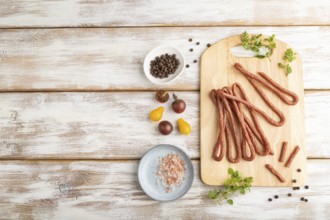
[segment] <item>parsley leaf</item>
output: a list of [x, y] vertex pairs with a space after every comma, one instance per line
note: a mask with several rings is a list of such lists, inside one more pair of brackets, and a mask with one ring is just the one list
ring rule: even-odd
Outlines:
[[241, 174], [237, 171], [236, 171], [231, 168], [229, 168], [227, 173], [231, 176], [225, 181], [224, 188], [222, 189], [215, 189], [211, 191], [209, 191], [208, 196], [210, 199], [215, 200], [217, 201], [219, 205], [222, 205], [223, 200], [226, 200], [228, 204], [233, 205], [234, 201], [230, 198], [232, 197], [238, 192], [243, 195], [248, 191], [250, 191], [250, 188], [253, 181], [253, 177], [247, 177], [243, 178]]
[[233, 203], [234, 203], [232, 199], [228, 199], [230, 200], [227, 200], [227, 203], [231, 205], [233, 205]]
[[[262, 34], [250, 36], [246, 31], [242, 33], [240, 37], [241, 39], [241, 45], [242, 45], [244, 49], [253, 51], [255, 53], [255, 57], [260, 58], [268, 58], [272, 55], [273, 51], [276, 47], [275, 36], [274, 34], [267, 38], [263, 39], [262, 38]], [[265, 54], [266, 55], [261, 55], [260, 52], [262, 50], [266, 50], [263, 48], [266, 48], [270, 51]]]
[[296, 53], [291, 49], [293, 48], [290, 48], [286, 50], [284, 54], [283, 59], [285, 61], [291, 62], [296, 59]]
[[293, 62], [296, 58], [296, 53], [291, 49], [293, 48], [288, 48], [285, 52], [283, 58], [281, 59], [285, 62], [281, 63], [278, 63], [278, 67], [283, 69], [287, 76], [288, 75], [291, 73], [292, 73], [292, 67], [288, 64], [291, 62]]

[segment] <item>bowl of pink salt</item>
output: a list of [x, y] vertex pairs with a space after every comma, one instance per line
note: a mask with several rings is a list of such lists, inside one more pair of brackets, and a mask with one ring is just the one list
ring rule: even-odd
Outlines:
[[147, 151], [143, 156], [140, 161], [138, 169], [138, 180], [141, 188], [147, 196], [148, 195], [151, 199], [162, 202], [166, 202], [173, 201], [183, 196], [188, 192], [192, 185], [194, 177], [194, 169], [191, 161], [188, 155], [180, 148], [172, 145], [162, 144], [154, 147]]

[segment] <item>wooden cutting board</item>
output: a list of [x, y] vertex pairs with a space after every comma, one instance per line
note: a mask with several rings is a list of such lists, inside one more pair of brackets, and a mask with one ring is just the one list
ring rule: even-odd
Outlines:
[[[223, 185], [228, 176], [227, 171], [229, 167], [240, 171], [245, 176], [252, 176], [254, 180], [253, 186], [296, 186], [305, 184], [306, 174], [306, 160], [304, 118], [304, 99], [303, 78], [301, 57], [298, 55], [297, 59], [291, 63], [293, 72], [288, 76], [277, 66], [278, 62], [282, 62], [282, 58], [287, 48], [291, 48], [286, 43], [276, 40], [277, 46], [269, 60], [252, 57], [237, 57], [231, 54], [231, 48], [240, 45], [241, 41], [239, 35], [221, 40], [206, 50], [202, 56], [201, 65], [201, 90], [200, 88], [201, 109], [201, 177], [204, 183], [211, 185]], [[256, 155], [256, 158], [250, 162], [243, 160], [236, 164], [230, 163], [225, 156], [221, 162], [216, 162], [212, 157], [213, 149], [218, 135], [217, 122], [218, 121], [216, 109], [209, 96], [211, 89], [221, 88], [225, 86], [230, 86], [237, 81], [242, 85], [248, 96], [251, 102], [276, 119], [278, 118], [263, 101], [255, 90], [242, 74], [235, 70], [233, 66], [236, 62], [240, 63], [243, 67], [255, 74], [259, 71], [264, 72], [269, 75], [272, 79], [284, 87], [296, 93], [299, 97], [299, 102], [294, 106], [288, 106], [266, 89], [262, 89], [272, 101], [284, 114], [286, 118], [286, 123], [280, 127], [275, 127], [269, 124], [263, 119], [259, 117], [259, 121], [274, 151], [274, 155], [264, 156]], [[274, 168], [280, 172], [286, 180], [285, 184], [280, 182], [264, 167], [267, 163], [271, 164]], [[299, 145], [301, 149], [289, 169], [284, 166], [286, 160], [296, 145]], [[288, 145], [286, 157], [284, 163], [278, 162], [281, 146], [283, 141], [287, 141]], [[296, 179], [297, 183], [292, 183], [292, 179]], [[303, 172], [296, 172], [299, 167]]]

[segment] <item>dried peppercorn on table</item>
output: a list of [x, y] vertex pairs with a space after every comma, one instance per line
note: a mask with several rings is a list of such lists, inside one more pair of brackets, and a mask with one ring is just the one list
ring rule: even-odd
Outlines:
[[[329, 170], [330, 162], [330, 138], [328, 134], [330, 100], [330, 48], [328, 43], [330, 38], [330, 3], [325, 1], [242, 1], [174, 1], [45, 1], [14, 1], [0, 1], [0, 201], [1, 219], [144, 219], [148, 218], [201, 219], [325, 219], [329, 216], [330, 196]], [[207, 198], [208, 191], [215, 188], [203, 184], [199, 175], [199, 57], [208, 45], [229, 36], [239, 34], [246, 30], [250, 33], [276, 34], [278, 38], [290, 44], [303, 58], [305, 97], [306, 142], [308, 158], [308, 189], [293, 190], [289, 188], [255, 187], [247, 195], [234, 198], [236, 204], [219, 206]], [[192, 188], [182, 199], [168, 203], [159, 203], [148, 198], [139, 187], [136, 174], [139, 159], [146, 150], [160, 143], [173, 144], [186, 151], [193, 160], [195, 168], [195, 178]], [[184, 116], [192, 125], [192, 133], [187, 138], [175, 130], [170, 136], [164, 137], [159, 134], [154, 124], [148, 120], [148, 113], [159, 104], [153, 99], [157, 89], [164, 89], [173, 91], [188, 104]], [[182, 51], [189, 66], [176, 82], [163, 86], [151, 84], [144, 75], [142, 68], [143, 60], [148, 51], [161, 44], [173, 45]], [[177, 116], [167, 111], [166, 119], [175, 122]], [[268, 202], [273, 195], [279, 195], [278, 199]], [[308, 202], [299, 201], [302, 196], [308, 198]]]

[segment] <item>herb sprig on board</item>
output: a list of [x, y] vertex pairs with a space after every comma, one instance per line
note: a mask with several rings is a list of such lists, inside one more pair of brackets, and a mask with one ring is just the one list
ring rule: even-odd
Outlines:
[[288, 75], [291, 73], [292, 73], [292, 68], [289, 63], [293, 62], [296, 58], [296, 53], [294, 52], [292, 48], [288, 48], [285, 52], [283, 58], [282, 58], [284, 62], [282, 63], [278, 63], [278, 66], [283, 69], [287, 76]]
[[[245, 31], [241, 35], [241, 39], [242, 45], [244, 49], [253, 51], [255, 53], [255, 57], [260, 58], [268, 58], [272, 55], [273, 51], [276, 47], [275, 36], [274, 34], [267, 38], [262, 38], [263, 35], [262, 34], [256, 35], [252, 35], [252, 36]], [[266, 50], [263, 48], [266, 48], [270, 51], [268, 51], [264, 54], [265, 55], [261, 54], [261, 50]]]
[[247, 177], [243, 178], [241, 174], [237, 171], [236, 171], [231, 168], [229, 168], [227, 173], [231, 176], [226, 181], [223, 189], [217, 189], [210, 191], [209, 190], [208, 196], [210, 199], [215, 200], [217, 201], [219, 205], [222, 205], [223, 201], [226, 200], [228, 204], [233, 205], [234, 203], [233, 199], [231, 198], [237, 193], [244, 194], [248, 191], [250, 191], [250, 188], [253, 181], [253, 177]]

